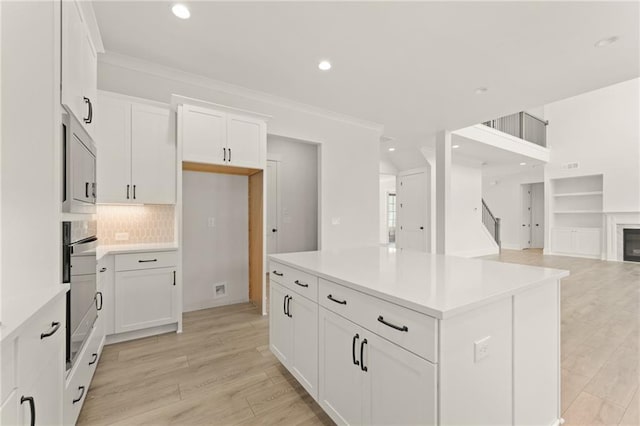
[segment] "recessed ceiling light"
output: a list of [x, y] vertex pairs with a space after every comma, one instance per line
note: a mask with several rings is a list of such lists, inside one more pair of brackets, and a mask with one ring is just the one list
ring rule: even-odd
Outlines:
[[618, 41], [620, 37], [616, 36], [610, 36], [612, 37], [605, 38], [600, 40], [595, 43], [595, 47], [599, 48], [608, 46]]
[[488, 88], [486, 87], [479, 87], [475, 89], [475, 93], [476, 95], [480, 95], [484, 94], [488, 92]]
[[326, 60], [322, 60], [318, 65], [318, 68], [323, 71], [327, 71], [331, 69], [332, 66], [330, 62]]
[[190, 18], [190, 12], [188, 8], [183, 4], [176, 4], [172, 7], [172, 11], [175, 16], [181, 19], [186, 19]]
[[387, 149], [389, 150], [388, 151], [392, 152], [396, 150], [396, 149], [395, 147], [391, 147]]
[[524, 166], [527, 164], [525, 162], [521, 162], [520, 164], [519, 162], [520, 166]]
[[457, 149], [461, 146], [459, 145], [452, 145], [453, 150], [454, 149]]

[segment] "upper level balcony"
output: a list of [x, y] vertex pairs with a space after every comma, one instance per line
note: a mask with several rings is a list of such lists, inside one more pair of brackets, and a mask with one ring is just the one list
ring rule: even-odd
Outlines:
[[520, 112], [481, 123], [484, 125], [540, 146], [546, 147], [546, 129], [548, 122], [526, 112]]

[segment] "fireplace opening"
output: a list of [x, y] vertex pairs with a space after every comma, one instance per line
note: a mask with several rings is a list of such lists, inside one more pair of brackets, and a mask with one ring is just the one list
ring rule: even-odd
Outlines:
[[640, 229], [624, 229], [623, 232], [624, 241], [623, 252], [623, 261], [631, 261], [640, 262]]

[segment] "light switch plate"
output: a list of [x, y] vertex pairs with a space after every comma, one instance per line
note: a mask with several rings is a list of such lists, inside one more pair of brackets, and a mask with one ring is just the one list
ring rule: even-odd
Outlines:
[[207, 223], [209, 228], [211, 228], [215, 227], [215, 217], [208, 217], [208, 219]]
[[340, 225], [341, 220], [340, 217], [333, 217], [332, 220], [332, 225]]
[[491, 336], [488, 336], [480, 340], [474, 342], [474, 359], [475, 363], [479, 362], [483, 359], [489, 356], [489, 344]]

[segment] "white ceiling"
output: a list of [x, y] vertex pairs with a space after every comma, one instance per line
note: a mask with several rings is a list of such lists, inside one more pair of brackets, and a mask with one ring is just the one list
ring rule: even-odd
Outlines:
[[[347, 2], [186, 2], [193, 13], [190, 20], [178, 20], [170, 11], [172, 3], [156, 1], [133, 2], [94, 1], [94, 7], [106, 50], [135, 57], [383, 124], [386, 135], [391, 136], [400, 148], [424, 145], [437, 130], [462, 128], [490, 118], [536, 106], [640, 76], [639, 2]], [[595, 41], [614, 35], [621, 37], [618, 42], [605, 48], [594, 48]], [[318, 60], [330, 59], [334, 68], [327, 73], [317, 70]], [[478, 96], [473, 91], [480, 86], [489, 87], [488, 93]]]

